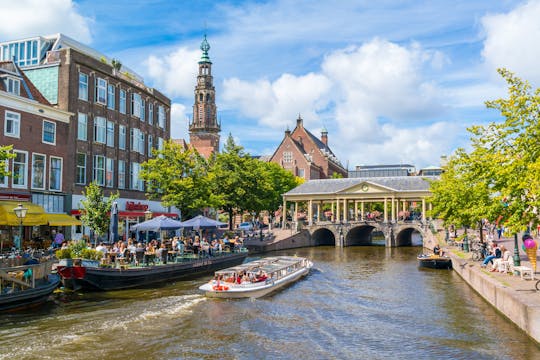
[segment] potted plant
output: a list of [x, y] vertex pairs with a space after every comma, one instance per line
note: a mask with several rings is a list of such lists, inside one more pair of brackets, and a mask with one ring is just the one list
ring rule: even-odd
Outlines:
[[93, 249], [86, 248], [81, 251], [80, 255], [81, 261], [81, 265], [87, 267], [98, 267], [101, 259], [102, 257], [102, 253], [94, 249]]
[[59, 259], [59, 265], [66, 266], [72, 266], [73, 264], [71, 249], [67, 248], [65, 249], [60, 249], [55, 252], [56, 258]]

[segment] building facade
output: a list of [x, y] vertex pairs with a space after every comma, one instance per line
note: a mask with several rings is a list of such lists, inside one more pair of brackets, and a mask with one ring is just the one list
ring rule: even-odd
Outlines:
[[189, 126], [190, 145], [206, 158], [219, 151], [220, 135], [221, 127], [217, 120], [217, 109], [215, 101], [215, 88], [213, 84], [212, 67], [212, 63], [208, 55], [210, 47], [205, 35], [201, 44], [202, 56], [199, 62], [199, 69], [196, 86], [194, 92], [195, 96], [193, 108], [193, 116], [192, 121]]
[[[164, 141], [170, 139], [170, 100], [157, 90], [145, 85], [143, 79], [130, 69], [94, 50], [62, 34], [0, 43], [0, 58], [12, 57], [15, 53], [15, 62], [19, 63], [28, 77], [52, 105], [73, 114], [65, 137], [67, 154], [64, 165], [65, 194], [59, 195], [57, 201], [63, 205], [63, 212], [78, 215], [83, 191], [90, 182], [94, 181], [104, 189], [105, 195], [118, 191], [120, 195], [118, 202], [120, 213], [120, 233], [126, 232], [130, 225], [144, 219], [143, 208], [156, 214], [167, 213], [173, 217], [175, 211], [162, 206], [159, 201], [148, 201], [145, 196], [145, 183], [138, 178], [142, 163], [151, 157], [153, 149], [162, 149]], [[75, 238], [81, 235], [73, 233]]]
[[351, 178], [376, 177], [388, 177], [405, 176], [409, 176], [416, 175], [416, 171], [415, 166], [407, 164], [390, 164], [388, 165], [360, 165], [355, 167], [355, 170], [350, 170], [348, 177]]
[[287, 130], [283, 139], [269, 160], [278, 164], [283, 168], [291, 172], [296, 176], [309, 180], [316, 179], [325, 179], [330, 178], [338, 174], [342, 177], [347, 177], [347, 171], [333, 153], [328, 145], [328, 133], [324, 128], [319, 139], [303, 127], [303, 120], [299, 115], [296, 126], [293, 131]]
[[[65, 169], [69, 156], [66, 140], [73, 114], [53, 107], [13, 61], [2, 61], [0, 65], [0, 146], [11, 145], [15, 157], [3, 164], [10, 176], [0, 177], [0, 240], [7, 246], [13, 243], [14, 238], [20, 239], [20, 235], [18, 225], [23, 225], [24, 239], [34, 239], [51, 233], [51, 229], [60, 226], [81, 224], [76, 220], [65, 213], [62, 201], [65, 197], [69, 184]], [[29, 211], [20, 224], [13, 210], [20, 203]]]

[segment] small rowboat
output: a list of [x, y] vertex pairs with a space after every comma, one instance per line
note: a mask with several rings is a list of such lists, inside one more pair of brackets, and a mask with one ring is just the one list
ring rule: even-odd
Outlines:
[[433, 254], [422, 254], [417, 257], [419, 262], [419, 266], [423, 268], [442, 269], [452, 269], [452, 263], [450, 258], [446, 256], [442, 256]]
[[307, 275], [313, 264], [308, 259], [300, 257], [278, 256], [276, 257], [269, 257], [215, 272], [215, 276], [213, 280], [199, 287], [200, 290], [204, 291], [207, 297], [224, 298], [257, 298], [266, 295], [298, 280]]

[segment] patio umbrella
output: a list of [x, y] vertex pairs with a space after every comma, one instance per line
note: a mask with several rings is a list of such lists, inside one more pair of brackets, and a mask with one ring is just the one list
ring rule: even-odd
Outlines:
[[132, 226], [129, 228], [133, 231], [151, 231], [172, 230], [176, 230], [182, 228], [182, 223], [176, 220], [170, 218], [164, 215], [159, 216], [154, 218], [147, 221], [142, 222]]
[[207, 228], [215, 228], [226, 225], [228, 224], [209, 218], [208, 218], [202, 215], [198, 215], [198, 216], [183, 222], [181, 222], [181, 226], [184, 228], [202, 229]]
[[117, 202], [113, 202], [112, 206], [111, 207], [111, 215], [109, 231], [109, 242], [116, 242], [118, 239], [118, 207]]

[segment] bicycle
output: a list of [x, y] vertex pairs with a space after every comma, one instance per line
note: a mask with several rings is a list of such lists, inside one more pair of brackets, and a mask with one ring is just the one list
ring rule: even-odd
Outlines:
[[540, 280], [538, 280], [535, 285], [536, 290], [539, 291], [540, 291]]
[[485, 247], [486, 247], [485, 243], [482, 243], [478, 241], [473, 241], [471, 244], [471, 252], [472, 256], [471, 256], [473, 261], [480, 261], [484, 259], [485, 257]]

